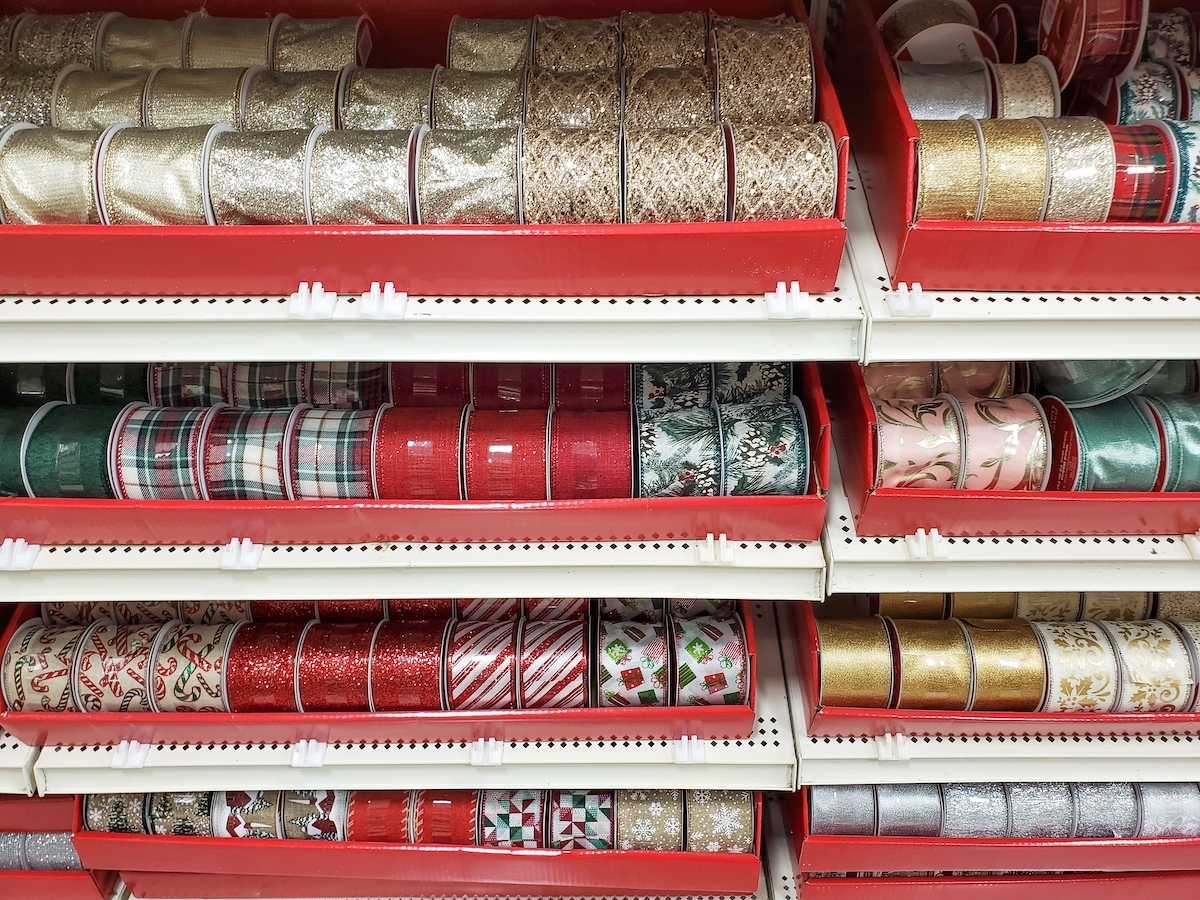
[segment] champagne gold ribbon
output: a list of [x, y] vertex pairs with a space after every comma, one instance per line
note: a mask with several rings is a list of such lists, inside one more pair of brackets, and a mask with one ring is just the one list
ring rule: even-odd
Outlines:
[[1050, 156], [1051, 172], [1049, 198], [1045, 221], [1103, 222], [1107, 216], [1114, 190], [1116, 174], [1116, 158], [1112, 137], [1104, 123], [1097, 119], [1084, 117], [1037, 119], [1045, 133]]
[[594, 69], [616, 69], [620, 63], [620, 31], [618, 18], [573, 19], [540, 16], [534, 21], [533, 66], [554, 71], [586, 71]]
[[270, 51], [272, 20], [268, 18], [241, 18], [213, 17], [203, 12], [190, 15], [185, 27], [186, 43], [184, 55], [185, 68], [194, 69], [238, 68], [271, 65], [272, 56]]
[[1083, 606], [1080, 618], [1084, 620], [1114, 620], [1133, 621], [1151, 618], [1152, 595], [1147, 592], [1090, 591], [1083, 593]]
[[726, 217], [727, 179], [725, 133], [721, 126], [713, 126], [685, 129], [628, 130], [625, 135], [625, 201], [626, 221], [633, 223], [724, 221]]
[[62, 73], [55, 93], [53, 117], [56, 127], [75, 130], [102, 128], [122, 122], [138, 126], [142, 124], [143, 96], [149, 73], [136, 71], [118, 73], [94, 72], [80, 68]]
[[455, 70], [439, 67], [434, 74], [432, 98], [432, 126], [438, 129], [467, 129], [513, 128], [521, 124], [524, 112], [524, 95], [525, 75], [523, 70], [500, 72], [479, 72]]
[[107, 20], [98, 39], [97, 63], [104, 71], [120, 71], [138, 69], [151, 70], [158, 67], [181, 68], [183, 64], [183, 37], [186, 19], [167, 20], [135, 18], [119, 15]]
[[1058, 90], [1049, 66], [1037, 61], [1013, 64], [998, 64], [988, 61], [996, 84], [996, 119], [1018, 119], [1037, 116], [1052, 118], [1058, 114], [1059, 108]]
[[1007, 619], [1016, 617], [1017, 594], [1013, 592], [955, 592], [949, 598], [949, 613], [951, 617], [963, 619]]
[[607, 71], [575, 72], [554, 72], [546, 70], [532, 70], [526, 88], [526, 107], [525, 124], [532, 127], [571, 128], [618, 128], [621, 122], [622, 109], [620, 73], [615, 69]]
[[702, 66], [692, 66], [685, 68], [664, 68], [650, 69], [639, 75], [627, 76], [624, 114], [626, 126], [633, 128], [656, 128], [695, 127], [716, 122], [715, 98], [712, 69]]
[[12, 224], [100, 224], [95, 185], [97, 157], [104, 131], [65, 131], [51, 128], [27, 129], [11, 131], [0, 150], [0, 211], [5, 222]]
[[965, 5], [955, 0], [903, 0], [892, 5], [879, 19], [880, 36], [889, 53], [894, 56], [914, 37], [922, 31], [940, 24], [955, 23], [978, 27], [978, 19]]
[[894, 593], [879, 593], [878, 598], [878, 615], [887, 617], [911, 619], [942, 619], [945, 615], [946, 596], [941, 593], [919, 592], [896, 592]]
[[442, 129], [426, 130], [420, 136], [418, 146], [416, 195], [419, 221], [424, 224], [493, 224], [516, 223], [520, 221], [519, 162], [519, 128], [474, 131]]
[[985, 174], [981, 219], [987, 221], [1040, 221], [1044, 216], [1049, 174], [1049, 152], [1045, 134], [1034, 119], [984, 120], [979, 122], [984, 146]]
[[100, 179], [100, 190], [106, 222], [112, 224], [190, 225], [214, 224], [213, 213], [208, 201], [206, 186], [208, 155], [215, 132], [228, 127], [203, 125], [174, 129], [123, 128], [114, 134], [104, 155]]
[[346, 78], [342, 108], [340, 112], [340, 127], [347, 129], [367, 129], [376, 130], [409, 129], [417, 125], [430, 124], [430, 104], [433, 70], [416, 68], [396, 69], [376, 69], [361, 68], [350, 71]]
[[313, 146], [309, 168], [309, 195], [313, 225], [364, 224], [406, 224], [410, 221], [408, 203], [409, 195], [408, 174], [410, 130], [368, 131], [337, 130], [324, 132], [318, 135]]
[[1121, 673], [1121, 692], [1115, 711], [1120, 712], [1186, 711], [1191, 709], [1196, 689], [1196, 680], [1191, 659], [1183, 640], [1169, 622], [1152, 621], [1104, 621], [1099, 624], [1112, 642], [1116, 651]]
[[225, 132], [217, 134], [211, 150], [209, 169], [209, 187], [216, 224], [223, 225], [263, 224], [265, 225], [306, 224], [305, 172], [311, 135], [307, 129], [269, 132]]
[[1080, 592], [1051, 591], [1047, 592], [1032, 592], [1025, 591], [1017, 593], [1016, 617], [1033, 621], [1077, 621], [1080, 617], [1082, 597]]
[[245, 82], [256, 70], [231, 68], [196, 71], [160, 69], [151, 75], [145, 89], [145, 124], [152, 128], [182, 127], [223, 123], [239, 129], [242, 125], [245, 96]]
[[830, 218], [834, 216], [837, 180], [837, 157], [830, 128], [823, 122], [814, 125], [792, 126], [730, 126], [734, 166], [734, 190], [733, 219], [737, 221]]
[[916, 125], [919, 135], [916, 219], [972, 220], [977, 218], [982, 191], [983, 171], [982, 151], [977, 128], [970, 120], [949, 121], [918, 121]]
[[977, 711], [1008, 711], [1033, 712], [1039, 707], [1044, 689], [1045, 667], [1041, 646], [1031, 626], [1023, 620], [972, 619], [962, 622], [969, 643], [973, 664], [973, 698], [970, 709]]
[[447, 60], [451, 69], [491, 72], [525, 68], [530, 63], [533, 27], [533, 19], [469, 19], [455, 16], [450, 25]]
[[339, 73], [330, 71], [284, 72], [258, 70], [251, 76], [247, 91], [243, 119], [243, 128], [248, 131], [273, 131], [314, 127], [321, 125], [333, 128], [336, 123], [337, 92]]
[[73, 63], [90, 67], [94, 66], [97, 31], [106, 13], [86, 13], [78, 15], [51, 15], [29, 14], [19, 18], [12, 35], [12, 58], [21, 65], [32, 67], [60, 67]]
[[620, 134], [616, 129], [527, 128], [522, 133], [522, 174], [524, 221], [531, 224], [564, 223], [618, 223], [621, 217]]
[[814, 119], [814, 74], [810, 36], [805, 24], [788, 21], [735, 19], [717, 16], [712, 20], [712, 42], [717, 71], [718, 114], [721, 120], [737, 124], [760, 125], [790, 125], [811, 124]]
[[888, 708], [893, 693], [893, 667], [892, 648], [884, 619], [875, 617], [867, 620], [817, 620], [817, 637], [820, 654], [820, 679], [818, 703], [823, 706], [874, 708]]
[[970, 697], [972, 677], [971, 657], [965, 633], [957, 621], [889, 620], [888, 624], [896, 638], [899, 660], [899, 683], [894, 705], [902, 709], [933, 709], [966, 710]]
[[273, 44], [273, 66], [276, 71], [289, 72], [338, 71], [348, 65], [355, 65], [365, 61], [370, 49], [368, 21], [364, 15], [324, 19], [295, 19], [283, 14], [276, 23]]
[[702, 12], [687, 12], [675, 14], [661, 14], [641, 12], [622, 12], [620, 20], [622, 43], [622, 64], [628, 74], [635, 75], [651, 68], [678, 68], [705, 63], [707, 51], [708, 26], [706, 14]]

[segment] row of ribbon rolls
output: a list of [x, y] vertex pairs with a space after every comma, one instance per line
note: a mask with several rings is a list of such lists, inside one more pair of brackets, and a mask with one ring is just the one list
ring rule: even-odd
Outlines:
[[172, 836], [306, 840], [573, 850], [639, 850], [688, 852], [753, 853], [756, 845], [756, 797], [750, 791], [699, 790], [487, 790], [341, 791], [315, 790], [124, 794], [91, 794], [84, 796], [84, 825], [90, 831]]
[[0, 832], [0, 871], [11, 870], [38, 871], [70, 871], [81, 870], [82, 866], [73, 846], [70, 832]]
[[1175, 620], [1029, 621], [1022, 619], [899, 619], [879, 616], [852, 620], [817, 619], [820, 662], [819, 704], [843, 707], [1073, 713], [1192, 712], [1197, 699], [1197, 672], [1200, 666], [1200, 622]]
[[1009, 783], [967, 783], [813, 786], [809, 788], [809, 834], [966, 838], [1080, 838], [1103, 839], [1185, 837], [1200, 837], [1200, 787], [1195, 783], [1107, 783], [1017, 782]]
[[[1109, 360], [1101, 361], [1036, 361], [1012, 371], [1007, 364], [979, 364], [977, 390], [933, 393], [938, 383], [934, 366], [926, 363], [867, 366], [864, 375], [873, 403], [877, 436], [876, 487], [975, 490], [1177, 492], [1200, 491], [1200, 394], [1196, 387], [1196, 363], [1189, 360]], [[1045, 396], [1017, 393], [1024, 386]]]
[[905, 619], [973, 618], [988, 619], [1024, 619], [1040, 621], [1064, 621], [1171, 619], [1200, 620], [1200, 592], [1191, 592], [1023, 591], [1019, 592], [903, 592], [868, 595], [839, 595], [837, 602], [870, 609], [870, 614]]
[[[8, 709], [71, 712], [370, 712], [421, 710], [517, 709], [747, 704], [753, 673], [742, 617], [731, 611], [724, 617], [666, 618], [657, 623], [590, 618], [588, 601], [573, 601], [578, 618], [547, 620], [516, 618], [355, 621], [226, 622], [201, 625], [178, 621], [123, 625], [107, 619], [87, 625], [50, 625], [33, 618], [16, 630], [4, 651], [1, 673], [4, 699]], [[494, 617], [524, 605], [512, 600], [458, 601]]]

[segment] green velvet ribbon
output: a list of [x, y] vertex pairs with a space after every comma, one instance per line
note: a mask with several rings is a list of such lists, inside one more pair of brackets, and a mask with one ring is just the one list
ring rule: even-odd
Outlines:
[[1163, 365], [1162, 360], [1081, 360], [1077, 361], [1037, 361], [1031, 363], [1031, 368], [1041, 387], [1042, 392], [1057, 397], [1069, 407], [1085, 407], [1104, 403], [1134, 391], [1159, 372]]
[[20, 363], [0, 365], [0, 407], [39, 407], [50, 401], [67, 401], [67, 364]]
[[41, 498], [114, 498], [108, 467], [108, 447], [113, 425], [124, 407], [60, 405], [49, 410], [34, 429], [25, 451], [24, 470], [32, 495]]
[[1166, 476], [1162, 490], [1168, 492], [1191, 492], [1200, 491], [1200, 394], [1186, 394], [1148, 398], [1148, 402], [1157, 414], [1162, 422], [1166, 439]]
[[21, 448], [25, 431], [29, 421], [37, 412], [37, 408], [21, 408], [17, 409], [0, 409], [0, 497], [23, 497], [27, 495], [25, 490], [21, 467]]
[[148, 364], [136, 364], [108, 363], [90, 364], [76, 363], [73, 370], [74, 402], [83, 405], [110, 405], [123, 406], [132, 401], [148, 401], [147, 380]]
[[1080, 491], [1148, 492], [1154, 489], [1159, 472], [1162, 450], [1158, 429], [1146, 401], [1141, 397], [1128, 395], [1106, 403], [1072, 411], [1078, 437], [1080, 452], [1079, 470], [1074, 489]]

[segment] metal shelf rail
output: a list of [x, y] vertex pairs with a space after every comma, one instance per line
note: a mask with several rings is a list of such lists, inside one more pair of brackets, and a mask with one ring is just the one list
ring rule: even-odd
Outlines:
[[39, 753], [39, 748], [24, 744], [0, 729], [0, 794], [17, 794], [34, 795], [33, 767]]

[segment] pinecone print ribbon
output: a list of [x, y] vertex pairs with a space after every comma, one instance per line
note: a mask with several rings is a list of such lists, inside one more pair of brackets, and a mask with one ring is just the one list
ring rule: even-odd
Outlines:
[[800, 495], [807, 491], [809, 478], [807, 433], [799, 405], [786, 401], [761, 401], [719, 406], [721, 434], [724, 457], [722, 494], [729, 496], [754, 495]]
[[757, 400], [787, 401], [793, 394], [793, 365], [788, 362], [743, 362], [739, 363], [716, 363], [712, 365], [713, 395], [718, 404], [744, 403]]
[[639, 454], [638, 461], [639, 497], [716, 496], [721, 493], [722, 470], [721, 445], [717, 412], [709, 407], [652, 414], [639, 412], [637, 417]]
[[668, 650], [665, 629], [660, 625], [625, 622], [601, 622], [598, 631], [598, 665], [601, 706], [661, 706], [667, 704], [668, 670]]
[[747, 694], [748, 655], [741, 619], [734, 615], [732, 619], [722, 620], [706, 617], [672, 622], [676, 664], [676, 705], [713, 705], [746, 703]]

